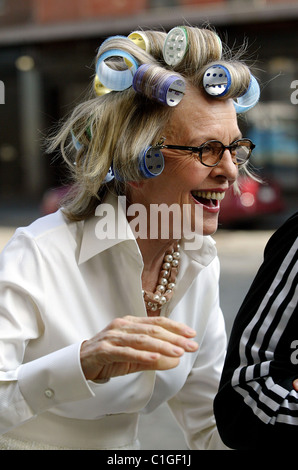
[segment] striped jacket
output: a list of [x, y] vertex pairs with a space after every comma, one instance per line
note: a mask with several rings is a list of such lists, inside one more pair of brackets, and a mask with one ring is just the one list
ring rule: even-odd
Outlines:
[[219, 390], [214, 403], [214, 409], [218, 428], [222, 439], [227, 446], [234, 449], [253, 449], [271, 447], [275, 444], [279, 447], [292, 447], [298, 440], [298, 393], [293, 388], [292, 383], [298, 376], [298, 289], [297, 285], [298, 231], [298, 211], [276, 231], [267, 244], [264, 253], [264, 260], [236, 317], [230, 337], [227, 354]]

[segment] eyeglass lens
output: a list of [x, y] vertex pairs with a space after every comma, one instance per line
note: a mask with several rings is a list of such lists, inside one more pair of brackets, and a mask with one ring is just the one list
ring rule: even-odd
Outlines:
[[[221, 158], [226, 148], [222, 143], [217, 141], [211, 142], [206, 142], [201, 149], [201, 155], [202, 163], [209, 166], [212, 166], [217, 164]], [[239, 141], [228, 147], [232, 157], [233, 161], [240, 166], [246, 162], [250, 155], [251, 151], [251, 147], [249, 142], [245, 141]]]

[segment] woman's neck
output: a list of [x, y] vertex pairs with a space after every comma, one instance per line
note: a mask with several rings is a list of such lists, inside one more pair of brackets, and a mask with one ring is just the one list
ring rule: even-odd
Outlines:
[[173, 248], [175, 242], [172, 240], [144, 239], [138, 238], [137, 242], [141, 251], [144, 265], [142, 277], [142, 284], [144, 290], [154, 291], [158, 282], [160, 276], [160, 272], [163, 264], [166, 251]]
[[[155, 227], [156, 221], [154, 217], [152, 228], [151, 212], [146, 200], [141, 193], [138, 189], [137, 191], [134, 185], [129, 187], [129, 190], [126, 195], [127, 199], [127, 219], [134, 234], [142, 255], [144, 265], [142, 277], [142, 284], [144, 290], [154, 291], [160, 278], [160, 274], [164, 260], [165, 253], [172, 250], [175, 244], [178, 240], [171, 239], [170, 237], [164, 239], [161, 228]], [[137, 208], [133, 205], [141, 205], [137, 219], [129, 213], [134, 213], [134, 210], [130, 211], [129, 209], [132, 204], [135, 210]]]

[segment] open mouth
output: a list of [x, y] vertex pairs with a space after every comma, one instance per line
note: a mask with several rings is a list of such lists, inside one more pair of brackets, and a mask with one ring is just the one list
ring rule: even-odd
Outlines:
[[192, 191], [191, 194], [194, 199], [199, 203], [208, 208], [219, 208], [219, 202], [225, 197], [225, 193], [224, 191], [220, 192], [204, 191]]

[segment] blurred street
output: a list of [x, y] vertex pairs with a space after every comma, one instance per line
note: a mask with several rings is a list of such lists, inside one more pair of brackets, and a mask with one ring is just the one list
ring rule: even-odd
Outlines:
[[[263, 249], [273, 230], [239, 231], [241, 230], [219, 230], [214, 237], [217, 243], [218, 252], [221, 262], [221, 279], [220, 283], [221, 295], [221, 303], [226, 323], [227, 333], [228, 335], [231, 329], [232, 323], [242, 300], [262, 260]], [[140, 422], [140, 438], [142, 449], [157, 450], [182, 450], [187, 449], [182, 433], [176, 424], [167, 407], [168, 406], [162, 406], [150, 415], [141, 417]], [[15, 229], [12, 227], [1, 226], [0, 229], [0, 251], [9, 238], [11, 237]]]

